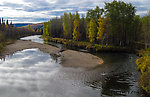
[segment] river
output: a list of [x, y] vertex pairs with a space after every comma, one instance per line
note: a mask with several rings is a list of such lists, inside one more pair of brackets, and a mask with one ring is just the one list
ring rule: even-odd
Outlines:
[[[0, 97], [145, 97], [138, 86], [139, 75], [140, 75], [139, 71], [137, 70], [135, 62], [138, 57], [133, 54], [117, 53], [102, 53], [94, 54], [104, 60], [104, 63], [100, 66], [94, 69], [76, 68], [64, 67], [61, 65], [61, 61], [59, 57], [57, 58], [47, 53], [45, 53], [36, 48], [31, 49], [27, 49], [20, 51], [16, 52], [12, 55], [7, 56], [3, 59], [0, 60]], [[44, 43], [40, 35], [34, 35], [36, 36], [31, 36], [23, 38], [20, 40], [30, 40], [34, 42]], [[62, 44], [48, 43], [54, 45], [58, 47], [62, 47]], [[87, 50], [80, 50], [85, 52]]]

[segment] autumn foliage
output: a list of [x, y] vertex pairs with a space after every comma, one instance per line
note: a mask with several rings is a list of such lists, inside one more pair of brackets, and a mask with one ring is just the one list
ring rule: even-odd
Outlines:
[[97, 36], [97, 40], [101, 40], [103, 38], [104, 28], [104, 19], [102, 18], [100, 19], [98, 19], [98, 25], [100, 26], [97, 27], [98, 31]]
[[138, 59], [137, 59], [136, 63], [138, 68], [141, 72], [141, 77], [139, 83], [143, 90], [145, 90], [149, 95], [150, 93], [150, 50], [149, 49], [146, 51], [142, 51], [140, 54], [142, 57]]
[[74, 27], [73, 36], [73, 40], [74, 40], [78, 41], [79, 39], [80, 34], [79, 31], [79, 20], [75, 19], [74, 22]]

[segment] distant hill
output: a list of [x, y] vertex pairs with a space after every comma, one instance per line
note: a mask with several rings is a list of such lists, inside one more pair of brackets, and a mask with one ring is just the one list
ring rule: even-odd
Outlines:
[[[43, 29], [43, 23], [37, 23], [35, 24], [29, 24], [31, 28], [36, 30], [37, 29]], [[24, 26], [22, 27], [28, 28], [28, 25]]]
[[31, 28], [35, 30], [39, 29], [40, 30], [44, 29], [43, 28], [43, 23], [38, 23], [34, 24], [30, 23], [15, 23], [17, 24], [12, 24], [16, 27], [21, 27], [28, 28], [28, 26], [29, 24]]
[[14, 27], [21, 27], [29, 25], [32, 25], [32, 23], [17, 23], [12, 25], [16, 26]]

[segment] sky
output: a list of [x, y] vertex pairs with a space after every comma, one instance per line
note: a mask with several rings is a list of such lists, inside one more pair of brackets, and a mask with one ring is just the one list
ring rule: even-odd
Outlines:
[[[105, 4], [104, 2], [111, 2], [114, 0], [0, 0], [0, 17], [4, 17], [4, 19], [12, 20], [13, 23], [35, 23], [44, 22], [49, 20], [52, 18], [62, 16], [64, 12], [70, 12], [75, 13], [77, 10], [80, 14], [84, 14], [86, 13], [88, 9], [92, 9], [98, 6], [101, 8], [103, 8]], [[119, 0], [127, 3], [131, 3], [135, 6], [136, 6], [137, 11], [136, 14], [141, 16], [141, 17], [147, 14], [148, 10], [150, 10], [150, 0]]]

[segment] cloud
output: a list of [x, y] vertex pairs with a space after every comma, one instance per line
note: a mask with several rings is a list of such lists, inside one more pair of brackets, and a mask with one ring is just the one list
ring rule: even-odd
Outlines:
[[23, 4], [18, 4], [6, 2], [4, 2], [3, 5], [0, 6], [10, 7], [14, 9], [15, 8], [19, 8], [23, 6]]
[[141, 16], [143, 16], [147, 14], [148, 10], [150, 10], [150, 6], [148, 5], [150, 5], [150, 1], [148, 0], [133, 0], [131, 3], [135, 6], [137, 10], [137, 14]]
[[8, 17], [3, 19], [8, 19], [13, 21], [13, 23], [21, 23], [19, 22], [24, 23], [38, 23], [47, 21], [51, 18], [54, 18], [56, 16], [53, 16], [45, 18], [39, 17], [35, 17], [37, 18], [31, 17]]
[[32, 6], [40, 7], [42, 6], [46, 7], [44, 6], [50, 6], [50, 2], [48, 2], [45, 0], [35, 0], [37, 1], [33, 0], [24, 0], [24, 2], [29, 3], [31, 3]]
[[[113, 0], [77, 0], [13, 0], [5, 2], [7, 1], [5, 0], [0, 0], [0, 11], [1, 17], [5, 17], [9, 19], [11, 17], [17, 17], [15, 22], [23, 22], [21, 21], [28, 22], [37, 22], [37, 20], [44, 20], [42, 21], [50, 20], [46, 18], [51, 18], [55, 16], [59, 16], [63, 15], [64, 12], [70, 12], [74, 13], [77, 11], [79, 11], [80, 14], [84, 14], [86, 13], [88, 9], [95, 8], [95, 6], [98, 6], [102, 8], [104, 7], [104, 2], [112, 2]], [[136, 5], [137, 13], [137, 14], [142, 16], [145, 15], [150, 8], [150, 1], [148, 0], [122, 0], [120, 1], [124, 1], [128, 3], [131, 2], [135, 7]], [[26, 17], [30, 18], [31, 19], [26, 19]]]

